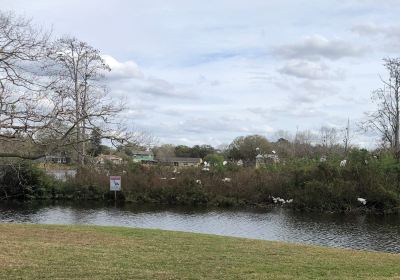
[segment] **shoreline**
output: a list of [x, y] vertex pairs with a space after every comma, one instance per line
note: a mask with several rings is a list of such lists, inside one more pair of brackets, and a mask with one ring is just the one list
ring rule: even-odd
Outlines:
[[268, 210], [280, 208], [297, 212], [329, 214], [359, 214], [363, 215], [367, 214], [378, 215], [400, 215], [400, 207], [392, 209], [387, 209], [385, 210], [362, 207], [353, 208], [349, 210], [326, 210], [310, 208], [300, 208], [287, 205], [279, 205], [271, 203], [266, 204], [258, 203], [240, 203], [229, 205], [220, 205], [214, 202], [212, 202], [205, 204], [190, 204], [188, 203], [174, 204], [162, 202], [144, 202], [140, 201], [118, 200], [116, 201], [108, 199], [86, 199], [88, 200], [80, 199], [32, 199], [28, 200], [12, 199], [7, 200], [0, 200], [0, 203], [8, 204], [6, 203], [29, 204], [35, 203], [42, 204], [52, 204], [56, 203], [65, 204], [69, 203], [74, 204], [86, 203], [99, 204], [107, 206], [114, 205], [126, 205], [150, 207], [186, 207], [196, 209], [210, 209], [233, 210]]

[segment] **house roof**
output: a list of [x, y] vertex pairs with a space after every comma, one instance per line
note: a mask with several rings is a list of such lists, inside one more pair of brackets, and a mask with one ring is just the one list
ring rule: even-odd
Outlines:
[[150, 156], [154, 154], [150, 151], [132, 151], [132, 153], [135, 157], [135, 155], [146, 156]]
[[162, 157], [164, 158], [159, 158], [160, 163], [161, 162], [168, 163], [173, 162], [190, 163], [201, 163], [202, 161], [202, 159], [200, 158], [194, 158], [176, 157]]
[[97, 157], [97, 158], [101, 159], [101, 158], [109, 160], [122, 160], [122, 158], [114, 155], [106, 155], [102, 154]]

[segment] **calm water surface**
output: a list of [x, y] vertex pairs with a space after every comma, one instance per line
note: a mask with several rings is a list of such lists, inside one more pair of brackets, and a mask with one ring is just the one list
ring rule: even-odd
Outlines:
[[270, 210], [232, 210], [166, 207], [148, 207], [133, 205], [104, 205], [85, 203], [86, 205], [58, 203], [54, 204], [26, 203], [22, 204], [10, 203], [0, 203], [0, 223], [67, 224], [105, 225], [161, 229], [214, 234], [250, 238], [322, 245], [328, 246], [393, 252], [400, 253], [400, 216], [394, 215], [389, 216], [352, 214], [329, 214], [303, 213], [277, 208]]

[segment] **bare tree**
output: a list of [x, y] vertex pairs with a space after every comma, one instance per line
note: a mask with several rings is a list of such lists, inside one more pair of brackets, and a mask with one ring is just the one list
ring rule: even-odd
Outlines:
[[338, 140], [338, 132], [336, 128], [323, 126], [320, 129], [319, 134], [320, 132], [320, 142], [326, 153], [329, 149], [330, 149], [335, 145], [337, 144]]
[[17, 88], [20, 91], [24, 89], [28, 89], [34, 91], [42, 88], [43, 84], [38, 81], [39, 76], [34, 73], [38, 66], [38, 62], [42, 60], [45, 56], [49, 37], [49, 33], [43, 32], [42, 30], [33, 28], [31, 21], [15, 15], [11, 13], [5, 13], [0, 11], [0, 93], [3, 94]]
[[362, 124], [367, 129], [371, 129], [380, 133], [383, 144], [390, 147], [397, 156], [399, 152], [399, 135], [400, 125], [399, 121], [400, 113], [400, 58], [384, 58], [384, 65], [389, 75], [387, 80], [382, 79], [383, 87], [373, 91], [372, 96], [372, 101], [376, 104], [377, 108], [374, 112], [367, 113], [368, 120]]
[[351, 138], [350, 131], [350, 120], [348, 117], [346, 128], [345, 126], [343, 139], [344, 151], [344, 152], [346, 156], [350, 147]]
[[294, 156], [300, 156], [302, 157], [307, 156], [311, 156], [313, 152], [312, 147], [312, 145], [316, 138], [316, 136], [313, 132], [309, 130], [301, 131], [297, 130], [293, 141], [293, 148], [292, 146]]
[[95, 129], [100, 130], [102, 137], [115, 141], [124, 141], [128, 136], [125, 130], [115, 118], [125, 107], [121, 103], [116, 103], [109, 95], [104, 82], [105, 73], [111, 70], [102, 58], [99, 51], [86, 43], [73, 38], [66, 37], [56, 41], [53, 45], [50, 57], [54, 63], [49, 69], [52, 75], [57, 81], [57, 90], [62, 93], [67, 97], [68, 101], [65, 105], [74, 113], [70, 115], [69, 124], [74, 126], [73, 134], [75, 138], [75, 147], [78, 162], [84, 165], [86, 153], [86, 144], [90, 139], [91, 132]]
[[74, 147], [82, 164], [86, 153], [85, 143], [90, 141], [91, 131], [96, 128], [101, 130], [102, 137], [112, 142], [122, 142], [131, 136], [118, 118], [118, 114], [124, 108], [112, 99], [103, 83], [104, 73], [110, 70], [101, 57], [99, 51], [85, 43], [73, 38], [64, 38], [50, 44], [48, 34], [34, 28], [30, 21], [10, 14], [0, 13], [0, 157], [13, 157], [29, 159], [36, 159], [65, 147]]
[[46, 57], [49, 34], [33, 27], [30, 21], [10, 13], [6, 13], [0, 12], [0, 148], [0, 156], [35, 157], [29, 153], [21, 153], [20, 145], [26, 148], [31, 146], [36, 131], [51, 124], [57, 111], [58, 106], [54, 106], [59, 100], [53, 96], [48, 94], [48, 90], [51, 86], [51, 83], [39, 73], [45, 57]]
[[174, 157], [175, 155], [175, 146], [171, 144], [163, 144], [160, 146], [152, 148], [153, 152], [158, 159], [163, 158], [170, 157]]

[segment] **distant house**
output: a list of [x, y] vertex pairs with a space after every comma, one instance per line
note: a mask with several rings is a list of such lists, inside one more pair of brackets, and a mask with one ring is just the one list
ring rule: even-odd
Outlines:
[[154, 159], [154, 154], [150, 151], [133, 151], [132, 154], [132, 158], [134, 162], [139, 163], [149, 164], [158, 162]]
[[118, 165], [123, 163], [123, 159], [121, 157], [113, 155], [106, 155], [102, 154], [97, 157], [96, 158], [96, 163], [99, 164], [105, 164], [106, 162], [110, 162], [114, 164]]
[[201, 162], [202, 164], [202, 159], [200, 158], [195, 158], [175, 157], [164, 157], [158, 159], [159, 163], [166, 165], [174, 166], [179, 167], [195, 167], [200, 166]]
[[71, 162], [71, 157], [68, 156], [64, 153], [54, 153], [56, 154], [48, 155], [47, 155], [37, 160], [38, 162], [51, 163], [63, 164], [67, 164]]

